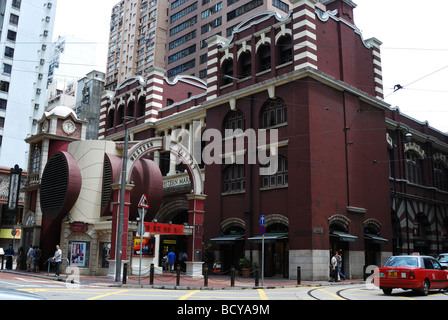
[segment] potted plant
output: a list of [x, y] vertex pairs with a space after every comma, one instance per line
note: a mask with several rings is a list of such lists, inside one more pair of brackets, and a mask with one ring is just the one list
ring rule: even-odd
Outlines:
[[241, 258], [239, 261], [239, 266], [241, 270], [243, 278], [244, 277], [250, 277], [250, 273], [252, 269], [252, 264], [249, 259], [245, 258]]

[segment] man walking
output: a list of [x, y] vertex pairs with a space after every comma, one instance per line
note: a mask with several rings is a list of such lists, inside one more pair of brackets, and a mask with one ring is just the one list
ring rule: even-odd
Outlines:
[[62, 259], [62, 252], [59, 245], [56, 245], [56, 250], [53, 259], [56, 265], [56, 272], [55, 277], [59, 277], [59, 272], [60, 266]]

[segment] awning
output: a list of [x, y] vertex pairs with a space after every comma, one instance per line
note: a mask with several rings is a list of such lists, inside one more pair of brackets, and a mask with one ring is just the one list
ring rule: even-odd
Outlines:
[[387, 244], [388, 242], [388, 240], [377, 235], [369, 234], [365, 233], [367, 234], [364, 234], [364, 239], [371, 241], [372, 243], [379, 244]]
[[244, 235], [231, 235], [227, 236], [223, 236], [211, 239], [210, 240], [211, 243], [214, 244], [234, 244], [237, 242], [235, 241], [240, 241], [244, 240]]
[[[265, 234], [264, 237], [264, 242], [267, 243], [274, 243], [278, 240], [283, 240], [288, 239], [288, 234]], [[250, 243], [261, 244], [263, 236], [261, 235], [258, 236], [249, 238], [248, 239], [248, 240]]]
[[337, 237], [339, 238], [339, 241], [346, 242], [356, 242], [358, 238], [359, 237], [350, 234], [338, 231], [332, 231], [330, 234], [330, 236]]

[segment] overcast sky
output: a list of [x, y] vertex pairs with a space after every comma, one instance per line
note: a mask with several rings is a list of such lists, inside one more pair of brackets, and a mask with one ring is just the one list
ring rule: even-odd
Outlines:
[[[448, 0], [423, 1], [419, 0], [352, 0], [358, 5], [354, 12], [355, 24], [362, 32], [364, 39], [374, 37], [382, 42], [382, 63], [385, 101], [393, 106], [398, 106], [400, 111], [419, 121], [428, 121], [429, 125], [443, 132], [448, 132], [448, 19], [446, 15], [448, 11]], [[65, 35], [73, 35], [97, 45], [97, 66], [92, 67], [102, 71], [105, 70], [111, 11], [112, 7], [120, 1], [114, 0], [58, 0], [54, 36]], [[394, 92], [394, 87], [399, 83], [404, 89]]]

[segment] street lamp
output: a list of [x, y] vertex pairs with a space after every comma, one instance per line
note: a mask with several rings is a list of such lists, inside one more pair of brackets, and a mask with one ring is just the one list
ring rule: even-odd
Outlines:
[[126, 124], [126, 120], [134, 119], [134, 117], [128, 116], [124, 116], [123, 119], [125, 123], [125, 138], [123, 152], [122, 174], [121, 181], [120, 201], [119, 210], [119, 214], [117, 228], [117, 234], [116, 257], [116, 264], [115, 281], [120, 283], [121, 279], [121, 273], [122, 251], [123, 232], [124, 216], [124, 210], [125, 196], [127, 176], [127, 158], [129, 138], [129, 130]]

